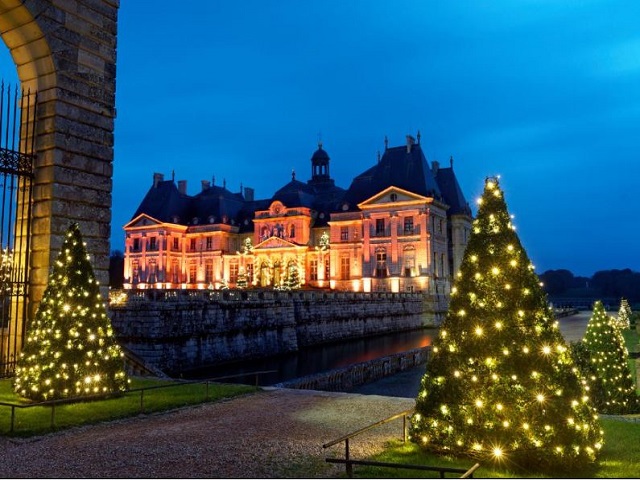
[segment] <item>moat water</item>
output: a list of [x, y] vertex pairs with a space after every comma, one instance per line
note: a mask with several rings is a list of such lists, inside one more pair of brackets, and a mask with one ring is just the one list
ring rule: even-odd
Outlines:
[[217, 378], [230, 375], [243, 375], [236, 378], [224, 380], [232, 383], [255, 384], [256, 377], [250, 372], [274, 370], [278, 372], [259, 375], [258, 384], [262, 386], [267, 386], [305, 376], [328, 371], [371, 360], [393, 354], [431, 345], [432, 340], [437, 334], [437, 330], [430, 328], [390, 334], [306, 348], [294, 353], [214, 367], [202, 368], [183, 373], [182, 377], [186, 379], [202, 379]]

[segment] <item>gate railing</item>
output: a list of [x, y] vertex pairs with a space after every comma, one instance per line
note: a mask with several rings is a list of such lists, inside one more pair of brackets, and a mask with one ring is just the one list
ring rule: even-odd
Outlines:
[[15, 363], [25, 338], [29, 296], [29, 273], [31, 242], [32, 186], [34, 161], [35, 129], [37, 98], [35, 93], [21, 91], [2, 82], [0, 86], [0, 377], [11, 375], [15, 368]]

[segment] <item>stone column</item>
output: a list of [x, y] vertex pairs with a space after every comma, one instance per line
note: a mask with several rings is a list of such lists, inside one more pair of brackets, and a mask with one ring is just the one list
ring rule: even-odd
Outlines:
[[31, 308], [36, 307], [46, 287], [50, 265], [56, 258], [63, 241], [64, 232], [73, 221], [78, 223], [94, 263], [95, 272], [106, 298], [110, 245], [113, 139], [115, 111], [116, 50], [118, 0], [0, 0], [0, 29], [3, 40], [11, 52], [23, 88], [38, 92], [35, 180], [33, 190], [32, 247], [30, 285]]

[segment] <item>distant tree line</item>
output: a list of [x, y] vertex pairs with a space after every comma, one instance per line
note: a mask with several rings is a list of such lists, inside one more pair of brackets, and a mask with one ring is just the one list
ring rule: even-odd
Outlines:
[[543, 283], [546, 293], [551, 296], [582, 297], [601, 297], [625, 298], [632, 303], [640, 303], [640, 272], [635, 272], [629, 269], [617, 270], [619, 269], [598, 271], [591, 277], [574, 276], [569, 270], [561, 269], [557, 270], [548, 270], [539, 276]]

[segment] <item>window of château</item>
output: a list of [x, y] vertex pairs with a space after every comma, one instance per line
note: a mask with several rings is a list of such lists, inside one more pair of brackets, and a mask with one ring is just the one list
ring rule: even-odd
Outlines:
[[387, 277], [387, 267], [386, 263], [387, 257], [386, 250], [382, 249], [376, 251], [376, 266], [375, 277]]
[[380, 236], [384, 235], [385, 231], [385, 220], [383, 219], [376, 219], [376, 236]]
[[318, 280], [318, 264], [317, 260], [311, 260], [310, 263], [310, 278], [313, 282], [314, 281]]
[[206, 260], [205, 265], [205, 283], [210, 284], [213, 280], [213, 260]]
[[193, 260], [189, 265], [189, 283], [196, 283], [197, 279], [197, 267], [196, 263]]
[[237, 281], [239, 269], [239, 265], [237, 262], [233, 261], [230, 264], [230, 280], [229, 278], [230, 283], [236, 283]]
[[348, 227], [341, 227], [340, 230], [340, 237], [341, 241], [348, 241], [348, 236], [349, 230], [348, 232]]
[[348, 257], [342, 257], [341, 260], [341, 279], [344, 280], [349, 280], [350, 278], [350, 258]]
[[206, 249], [208, 250], [212, 250], [212, 249], [213, 241], [212, 243], [213, 238], [211, 236], [207, 236], [206, 239]]
[[409, 216], [404, 218], [404, 234], [413, 234], [414, 229], [413, 216]]

